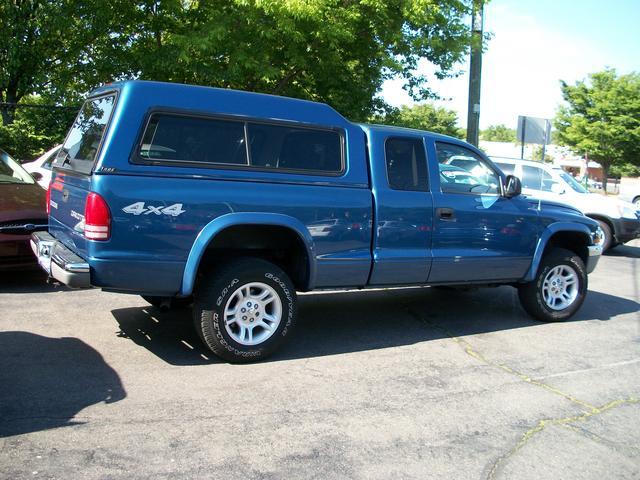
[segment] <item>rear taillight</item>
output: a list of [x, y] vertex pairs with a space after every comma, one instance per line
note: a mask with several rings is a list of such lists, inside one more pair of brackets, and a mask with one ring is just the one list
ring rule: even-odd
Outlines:
[[110, 232], [111, 216], [109, 208], [105, 200], [98, 193], [90, 192], [87, 198], [85, 208], [85, 220], [84, 235], [86, 239], [92, 240], [107, 241], [110, 237]]
[[46, 194], [46, 212], [48, 216], [50, 213], [50, 206], [51, 188], [51, 182], [50, 182], [47, 189]]

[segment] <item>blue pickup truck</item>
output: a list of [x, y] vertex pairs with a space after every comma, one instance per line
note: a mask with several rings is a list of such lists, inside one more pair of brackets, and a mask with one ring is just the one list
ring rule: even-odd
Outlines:
[[246, 92], [157, 82], [130, 81], [103, 86], [92, 93], [80, 111], [54, 163], [54, 175], [48, 191], [49, 229], [32, 235], [32, 247], [44, 269], [56, 280], [75, 288], [95, 286], [110, 291], [141, 295], [154, 305], [165, 308], [193, 303], [194, 325], [204, 343], [217, 355], [234, 363], [260, 359], [273, 352], [290, 334], [296, 319], [296, 292], [320, 289], [380, 287], [406, 285], [511, 285], [517, 288], [524, 310], [542, 321], [562, 321], [577, 312], [587, 293], [587, 274], [594, 269], [602, 250], [602, 233], [597, 223], [566, 205], [530, 201], [520, 195], [520, 180], [504, 174], [480, 151], [460, 140], [423, 131], [352, 123], [325, 104]]

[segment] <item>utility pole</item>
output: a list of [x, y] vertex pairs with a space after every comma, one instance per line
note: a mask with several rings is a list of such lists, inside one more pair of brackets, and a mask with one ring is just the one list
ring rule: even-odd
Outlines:
[[470, 53], [470, 69], [467, 126], [467, 141], [473, 145], [478, 146], [479, 134], [480, 100], [482, 60], [483, 15], [484, 0], [473, 0], [472, 15], [472, 37]]

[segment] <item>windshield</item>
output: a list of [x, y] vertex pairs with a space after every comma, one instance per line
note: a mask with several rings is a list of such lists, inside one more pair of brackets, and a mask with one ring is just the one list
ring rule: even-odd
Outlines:
[[564, 181], [574, 190], [579, 193], [588, 193], [588, 191], [572, 176], [563, 170], [558, 170], [557, 172]]
[[9, 183], [14, 184], [34, 184], [35, 182], [33, 178], [12, 158], [4, 151], [0, 150], [0, 184], [5, 184]]
[[115, 102], [115, 95], [110, 95], [89, 100], [84, 105], [75, 120], [60, 151], [55, 159], [54, 166], [69, 168], [72, 170], [87, 174], [91, 172], [99, 148]]

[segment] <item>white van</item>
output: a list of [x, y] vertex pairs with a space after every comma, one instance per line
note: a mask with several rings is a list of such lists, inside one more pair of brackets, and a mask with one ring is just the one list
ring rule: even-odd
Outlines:
[[532, 161], [499, 157], [491, 157], [492, 161], [507, 175], [513, 174], [522, 180], [522, 194], [536, 198], [560, 202], [568, 204], [582, 211], [585, 215], [594, 219], [599, 222], [605, 234], [604, 250], [619, 244], [640, 237], [640, 209], [634, 204], [611, 197], [590, 193], [568, 173], [558, 166]]

